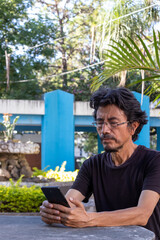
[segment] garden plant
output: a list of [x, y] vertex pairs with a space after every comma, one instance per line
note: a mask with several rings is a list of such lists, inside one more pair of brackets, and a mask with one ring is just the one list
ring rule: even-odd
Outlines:
[[[40, 186], [33, 185], [30, 187], [25, 186], [27, 185], [21, 186], [21, 182], [23, 177], [23, 175], [21, 175], [17, 182], [13, 182], [12, 178], [8, 181], [10, 181], [10, 186], [8, 186], [0, 185], [0, 212], [39, 212], [39, 208], [43, 201], [46, 199], [44, 195], [41, 190]], [[59, 169], [58, 165], [54, 171], [53, 170], [45, 171], [47, 169], [41, 170], [34, 168], [33, 176], [42, 176], [49, 179], [54, 177], [55, 181], [62, 182], [74, 181], [77, 175], [78, 171], [78, 170], [73, 171], [73, 172], [69, 171], [69, 172], [65, 171], [65, 168], [66, 162], [63, 162], [62, 166]]]

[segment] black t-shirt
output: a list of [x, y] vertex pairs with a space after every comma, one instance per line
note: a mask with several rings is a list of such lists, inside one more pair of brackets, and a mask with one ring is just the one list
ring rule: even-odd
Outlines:
[[[98, 212], [105, 211], [111, 211], [115, 210], [128, 208], [137, 206], [140, 195], [143, 190], [152, 190], [160, 194], [160, 152], [148, 149], [143, 146], [138, 146], [130, 158], [123, 164], [119, 166], [115, 166], [112, 162], [110, 153], [105, 152], [91, 157], [84, 162], [74, 183], [72, 188], [79, 191], [88, 199], [91, 195], [93, 193], [95, 200], [96, 209]], [[154, 210], [154, 211], [145, 227], [152, 231], [156, 234], [158, 240], [160, 238], [160, 199], [159, 201]]]

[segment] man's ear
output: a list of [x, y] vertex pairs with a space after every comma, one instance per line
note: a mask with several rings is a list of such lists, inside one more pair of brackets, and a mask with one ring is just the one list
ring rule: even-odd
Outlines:
[[131, 123], [130, 126], [132, 137], [134, 135], [136, 130], [138, 127], [140, 123], [136, 121], [135, 121]]

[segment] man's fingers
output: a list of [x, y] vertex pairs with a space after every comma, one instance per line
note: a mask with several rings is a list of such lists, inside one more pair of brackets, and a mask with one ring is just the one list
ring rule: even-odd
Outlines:
[[54, 204], [54, 209], [55, 209], [60, 212], [69, 213], [71, 209], [71, 208], [63, 206], [64, 205]]
[[45, 208], [45, 211], [49, 213], [53, 211], [51, 210], [54, 209], [58, 211], [65, 212], [67, 213], [70, 208], [64, 206], [59, 204], [55, 204], [54, 202], [54, 204], [50, 203], [46, 200], [45, 200], [40, 208], [43, 212]]
[[46, 207], [47, 208], [53, 208], [53, 204], [49, 203], [46, 199], [45, 202], [44, 200], [42, 205]]
[[58, 223], [62, 223], [61, 222], [60, 220], [54, 220], [56, 219], [52, 220], [54, 219], [49, 219], [41, 216], [42, 221], [43, 221], [48, 224]]
[[55, 214], [54, 209], [52, 213], [52, 214], [47, 213], [49, 212], [40, 211], [41, 217], [49, 220], [58, 220], [59, 222], [60, 218], [59, 214]]
[[41, 207], [40, 205], [40, 211], [41, 215], [43, 213], [45, 213], [53, 215], [59, 215], [59, 211], [55, 209], [49, 208], [47, 208], [42, 205]]

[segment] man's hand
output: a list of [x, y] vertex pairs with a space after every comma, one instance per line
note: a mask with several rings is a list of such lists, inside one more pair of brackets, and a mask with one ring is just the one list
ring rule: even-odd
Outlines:
[[70, 208], [67, 208], [60, 205], [56, 205], [54, 204], [55, 209], [59, 211], [60, 213], [59, 215], [61, 219], [61, 223], [65, 225], [65, 226], [74, 227], [78, 228], [87, 227], [90, 219], [89, 216], [90, 215], [86, 212], [84, 207], [82, 203], [78, 200], [76, 200], [70, 197], [69, 200], [72, 205], [73, 206], [74, 204], [74, 207]]
[[[45, 201], [43, 202], [41, 208], [40, 206], [40, 211], [41, 217], [44, 222], [48, 224], [57, 223], [61, 223], [67, 226], [67, 223], [69, 227], [70, 226], [67, 219], [73, 217], [72, 214], [73, 214], [72, 211], [74, 208], [76, 212], [80, 211], [86, 216], [87, 214], [84, 208], [83, 204], [81, 204], [81, 202], [85, 197], [78, 191], [74, 189], [71, 189], [67, 192], [66, 197], [66, 198], [71, 208], [68, 208], [58, 204], [52, 204], [47, 201]], [[80, 219], [79, 218], [80, 216], [78, 212], [76, 218], [77, 223]], [[77, 201], [75, 200], [76, 198], [77, 200]], [[77, 227], [76, 225], [75, 227]], [[74, 213], [75, 215], [75, 212]]]
[[48, 224], [57, 223], [61, 223], [59, 214], [61, 213], [56, 209], [54, 208], [54, 204], [49, 203], [47, 200], [43, 202], [41, 207], [40, 208], [41, 219], [46, 223]]
[[71, 198], [68, 200], [72, 203], [72, 207], [74, 204], [74, 207], [70, 208], [57, 204], [52, 204], [45, 200], [40, 208], [40, 211], [41, 217], [44, 222], [48, 224], [57, 223], [61, 223], [66, 226], [73, 227], [81, 228], [83, 227], [87, 227], [89, 222], [89, 214], [87, 214], [83, 205], [79, 200], [75, 200], [72, 198]]

